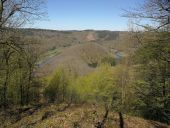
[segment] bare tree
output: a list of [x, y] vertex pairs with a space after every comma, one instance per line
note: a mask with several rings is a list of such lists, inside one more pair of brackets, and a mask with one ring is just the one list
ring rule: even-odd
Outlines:
[[129, 11], [130, 10], [125, 10], [125, 14], [123, 16], [136, 19], [140, 19], [145, 21], [145, 24], [143, 21], [143, 24], [135, 23], [137, 25], [143, 27], [147, 29], [153, 29], [153, 28], [157, 30], [163, 28], [169, 29], [170, 25], [170, 0], [145, 0], [144, 4], [140, 6], [137, 8], [133, 9]]
[[45, 14], [45, 4], [46, 0], [0, 0], [0, 44], [9, 46], [17, 51], [21, 48], [21, 45], [23, 45], [23, 41], [21, 44], [21, 42], [16, 44], [18, 36], [13, 36], [17, 34], [15, 34], [11, 35], [11, 32], [14, 31], [14, 33], [19, 32], [15, 29], [10, 29], [13, 28], [18, 28], [26, 24], [27, 23], [32, 23], [36, 20], [40, 20]]
[[[35, 63], [36, 62], [31, 60], [35, 57], [29, 56], [31, 57], [27, 56], [30, 55], [31, 51], [28, 51], [27, 48], [28, 45], [34, 44], [34, 42], [29, 42], [31, 41], [26, 40], [18, 34], [18, 28], [28, 23], [32, 23], [36, 20], [42, 19], [42, 18], [45, 14], [45, 0], [0, 0], [0, 49], [2, 52], [2, 56], [4, 59], [4, 65], [0, 64], [0, 68], [1, 66], [5, 72], [6, 73], [1, 73], [5, 76], [4, 77], [1, 87], [4, 88], [0, 90], [2, 90], [3, 104], [4, 108], [6, 107], [7, 103], [7, 94], [8, 86], [10, 85], [9, 80], [10, 82], [10, 75], [12, 72], [10, 69], [11, 65], [14, 65], [11, 63], [13, 58], [14, 60], [18, 54], [21, 58], [25, 58], [26, 63], [29, 69], [28, 78], [28, 91], [27, 98], [28, 100], [29, 91], [30, 86], [32, 78], [32, 74], [35, 67]], [[23, 92], [22, 91], [23, 87], [21, 84], [21, 93]], [[22, 94], [21, 97], [22, 99]]]
[[42, 18], [42, 17], [45, 13], [44, 9], [45, 1], [46, 0], [0, 0], [0, 28], [7, 27], [13, 28], [14, 27], [19, 27], [26, 23], [31, 22], [34, 20]]

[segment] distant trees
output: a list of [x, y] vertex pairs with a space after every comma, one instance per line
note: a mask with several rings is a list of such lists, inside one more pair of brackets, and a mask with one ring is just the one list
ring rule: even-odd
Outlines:
[[114, 40], [118, 38], [119, 36], [119, 32], [105, 31], [97, 31], [97, 35], [100, 41], [101, 40], [105, 40], [109, 41], [110, 40]]
[[[110, 62], [112, 57], [112, 61], [113, 63], [114, 59], [111, 55], [109, 55], [107, 50], [102, 47], [98, 44], [90, 43], [86, 43], [84, 48], [82, 44], [82, 46], [80, 50], [82, 59], [88, 64], [88, 66], [95, 68], [103, 62], [106, 63], [107, 62], [104, 62], [107, 58], [108, 61], [110, 58]], [[104, 59], [105, 57], [105, 60]]]
[[103, 64], [110, 64], [111, 66], [115, 66], [116, 64], [115, 58], [110, 56], [106, 57], [104, 57], [102, 58], [100, 63]]

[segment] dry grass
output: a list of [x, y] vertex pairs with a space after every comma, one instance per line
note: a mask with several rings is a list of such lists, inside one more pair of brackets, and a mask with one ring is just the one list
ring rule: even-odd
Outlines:
[[[104, 115], [104, 108], [98, 106], [90, 105], [72, 105], [64, 111], [60, 112], [57, 110], [65, 105], [48, 105], [50, 106], [43, 107], [39, 109], [31, 115], [26, 116], [22, 118], [19, 121], [11, 123], [9, 122], [13, 119], [8, 118], [8, 120], [5, 120], [0, 126], [0, 127], [13, 128], [95, 128], [95, 124], [100, 121], [101, 121]], [[124, 115], [125, 128], [170, 128], [170, 126], [168, 126], [164, 124], [158, 122], [145, 120], [141, 118], [137, 117], [133, 117], [127, 116]], [[105, 125], [105, 128], [119, 128], [119, 121], [118, 114], [111, 112], [110, 112]], [[42, 120], [42, 116], [47, 112], [53, 113], [50, 116], [45, 119]]]

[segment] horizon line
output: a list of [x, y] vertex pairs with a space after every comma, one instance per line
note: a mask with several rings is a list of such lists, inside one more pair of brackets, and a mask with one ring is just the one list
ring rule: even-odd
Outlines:
[[129, 31], [127, 30], [116, 30], [102, 29], [57, 29], [43, 28], [29, 27], [22, 27], [19, 29], [29, 29], [42, 30], [46, 30], [59, 31], [115, 31], [120, 32]]

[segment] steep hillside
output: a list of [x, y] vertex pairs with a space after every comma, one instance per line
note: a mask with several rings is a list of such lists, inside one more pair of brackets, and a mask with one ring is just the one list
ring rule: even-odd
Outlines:
[[68, 47], [73, 45], [80, 44], [93, 41], [93, 42], [100, 43], [100, 44], [105, 41], [108, 42], [113, 41], [119, 38], [119, 33], [121, 32], [111, 31], [96, 31], [92, 30], [78, 31], [62, 31], [50, 30], [32, 29], [21, 29], [21, 31], [22, 35], [28, 38], [35, 38], [41, 45], [39, 50], [42, 52], [45, 52], [51, 49], [55, 48], [64, 47]]
[[117, 50], [119, 52], [126, 51], [127, 47], [126, 42], [122, 42], [122, 40], [125, 40], [124, 36], [127, 36], [125, 32], [111, 31], [96, 31], [92, 30], [78, 31], [61, 31], [51, 30], [31, 29], [21, 29], [20, 31], [25, 38], [34, 38], [39, 43], [38, 46], [39, 48], [35, 49], [39, 52], [40, 56], [39, 62], [37, 64], [39, 74], [48, 74], [55, 70], [56, 67], [62, 64], [66, 65], [71, 68], [75, 68], [75, 69], [78, 73], [79, 74], [84, 74], [95, 69], [93, 68], [96, 67], [99, 62], [103, 57], [112, 55], [113, 56], [117, 54]]
[[82, 75], [94, 70], [94, 67], [98, 65], [96, 64], [99, 64], [102, 58], [109, 56], [111, 56], [108, 51], [107, 48], [105, 48], [102, 46], [96, 43], [83, 43], [85, 44], [80, 44], [72, 46], [67, 48], [59, 49], [60, 50], [60, 54], [58, 54], [43, 60], [38, 66], [38, 73], [45, 75], [52, 73], [57, 67], [58, 66], [63, 65], [67, 67], [75, 70], [78, 74]]

